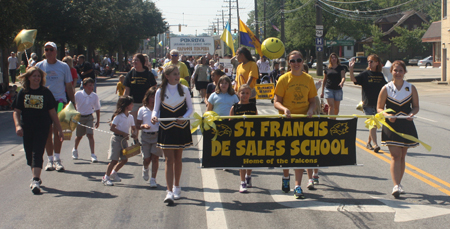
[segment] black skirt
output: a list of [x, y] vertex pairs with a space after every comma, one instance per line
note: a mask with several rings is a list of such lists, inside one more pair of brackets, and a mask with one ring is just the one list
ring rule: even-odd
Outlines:
[[[419, 145], [419, 143], [411, 141], [395, 133], [390, 130], [385, 126], [383, 126], [382, 129], [382, 137], [381, 141], [382, 145], [387, 146], [411, 147], [415, 147]], [[413, 137], [418, 138], [418, 135], [413, 121], [411, 121], [404, 119], [398, 119], [393, 123], [391, 123], [387, 118], [386, 121], [393, 129], [399, 133], [401, 133], [413, 136]]]

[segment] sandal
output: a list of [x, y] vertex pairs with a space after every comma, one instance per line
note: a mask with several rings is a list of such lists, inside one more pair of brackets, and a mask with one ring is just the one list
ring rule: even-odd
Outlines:
[[380, 149], [380, 147], [378, 145], [373, 149], [375, 153], [378, 153]]
[[366, 146], [366, 148], [370, 150], [374, 150], [374, 149], [370, 143], [369, 141]]

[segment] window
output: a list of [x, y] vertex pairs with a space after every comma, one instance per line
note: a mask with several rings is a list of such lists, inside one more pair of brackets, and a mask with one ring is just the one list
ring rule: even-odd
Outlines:
[[447, 17], [447, 0], [443, 0], [442, 3], [443, 1], [442, 10], [442, 17], [445, 18]]
[[352, 50], [352, 46], [346, 46], [347, 50]]

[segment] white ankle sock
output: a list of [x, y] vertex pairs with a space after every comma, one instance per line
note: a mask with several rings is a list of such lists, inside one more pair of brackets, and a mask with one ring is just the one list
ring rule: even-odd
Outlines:
[[60, 160], [60, 154], [56, 154], [55, 152], [54, 157], [55, 160]]
[[288, 177], [283, 177], [283, 179], [290, 179], [289, 175]]
[[48, 156], [48, 160], [51, 161], [53, 161], [53, 156]]

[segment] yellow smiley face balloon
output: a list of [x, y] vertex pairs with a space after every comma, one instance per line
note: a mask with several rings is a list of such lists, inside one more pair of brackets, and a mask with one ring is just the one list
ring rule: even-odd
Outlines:
[[279, 39], [274, 37], [270, 37], [263, 41], [262, 46], [262, 51], [263, 55], [270, 59], [276, 59], [282, 57], [285, 51], [285, 47], [283, 43]]

